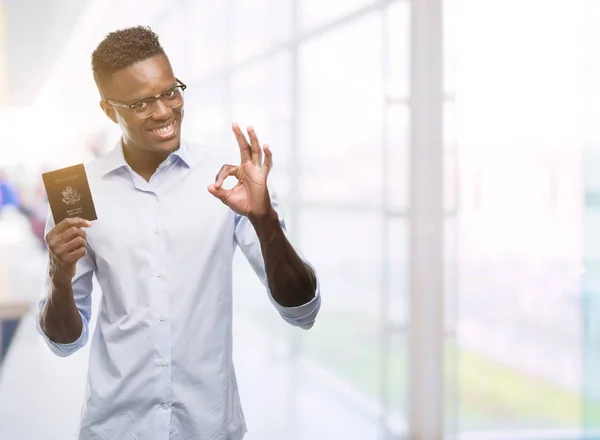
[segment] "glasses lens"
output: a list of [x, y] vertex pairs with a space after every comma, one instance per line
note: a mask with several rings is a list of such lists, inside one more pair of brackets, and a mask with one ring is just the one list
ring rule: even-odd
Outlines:
[[180, 86], [178, 86], [164, 92], [161, 96], [161, 101], [166, 105], [172, 108], [181, 105], [183, 101], [183, 93]]
[[[174, 108], [180, 106], [183, 102], [183, 92], [181, 86], [177, 86], [166, 91], [160, 96], [160, 100], [169, 108]], [[142, 118], [148, 118], [156, 111], [156, 102], [155, 98], [147, 98], [136, 103], [132, 108], [137, 115]]]
[[135, 113], [140, 117], [145, 118], [151, 116], [155, 109], [155, 105], [154, 98], [148, 98], [137, 102], [132, 108]]

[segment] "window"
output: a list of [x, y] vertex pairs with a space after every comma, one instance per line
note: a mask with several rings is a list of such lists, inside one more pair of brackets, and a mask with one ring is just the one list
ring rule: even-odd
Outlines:
[[[580, 74], [579, 44], [577, 38], [581, 10], [578, 2], [499, 2], [475, 0], [461, 3], [460, 15], [452, 4], [448, 6], [456, 40], [452, 45], [461, 55], [455, 66], [455, 105], [447, 104], [447, 113], [454, 121], [458, 151], [449, 158], [456, 162], [461, 173], [457, 232], [458, 236], [458, 331], [455, 364], [447, 364], [457, 372], [458, 427], [462, 433], [513, 431], [516, 438], [534, 438], [542, 431], [579, 429], [582, 419], [581, 384], [581, 307], [578, 301], [582, 235], [580, 179], [581, 132], [578, 120], [581, 97], [576, 85]], [[551, 202], [550, 181], [556, 182], [555, 203]], [[535, 33], [531, 33], [531, 19], [538, 16]]]
[[328, 202], [380, 206], [382, 189], [381, 174], [382, 169], [381, 142], [383, 91], [381, 65], [381, 16], [372, 14], [349, 25], [309, 41], [300, 48], [300, 76], [299, 93], [300, 101], [299, 130], [301, 163], [301, 173], [300, 188], [303, 199], [310, 202], [324, 203]]
[[298, 2], [299, 15], [299, 19], [302, 29], [308, 29], [323, 25], [328, 22], [333, 21], [346, 14], [352, 13], [362, 8], [367, 7], [373, 4], [374, 0], [330, 0], [326, 2], [315, 0], [302, 0]]
[[255, 0], [251, 2], [240, 0], [232, 0], [232, 4], [229, 18], [231, 22], [229, 26], [232, 45], [232, 62], [242, 61], [249, 57], [269, 50], [277, 43], [290, 38], [292, 30], [292, 0]]

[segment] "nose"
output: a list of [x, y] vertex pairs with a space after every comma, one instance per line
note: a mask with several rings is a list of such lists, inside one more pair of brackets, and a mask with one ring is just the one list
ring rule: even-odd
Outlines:
[[161, 99], [157, 99], [155, 102], [155, 110], [152, 116], [154, 120], [155, 119], [161, 120], [163, 119], [167, 119], [170, 115], [172, 111], [169, 107], [164, 104]]

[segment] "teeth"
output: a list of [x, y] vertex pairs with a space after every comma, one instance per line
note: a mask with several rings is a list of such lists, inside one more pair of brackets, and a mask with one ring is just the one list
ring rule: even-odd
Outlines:
[[155, 133], [160, 135], [164, 135], [169, 133], [173, 130], [174, 126], [174, 120], [172, 123], [165, 127], [163, 127], [151, 130]]

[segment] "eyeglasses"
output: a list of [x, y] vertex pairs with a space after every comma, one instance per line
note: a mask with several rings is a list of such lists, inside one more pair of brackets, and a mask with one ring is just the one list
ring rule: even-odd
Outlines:
[[143, 119], [151, 117], [156, 111], [157, 100], [160, 99], [165, 106], [172, 108], [177, 108], [183, 104], [183, 91], [188, 87], [178, 79], [175, 80], [179, 83], [175, 86], [167, 89], [157, 95], [141, 98], [130, 104], [123, 103], [105, 98], [103, 101], [112, 105], [130, 109], [139, 117]]

